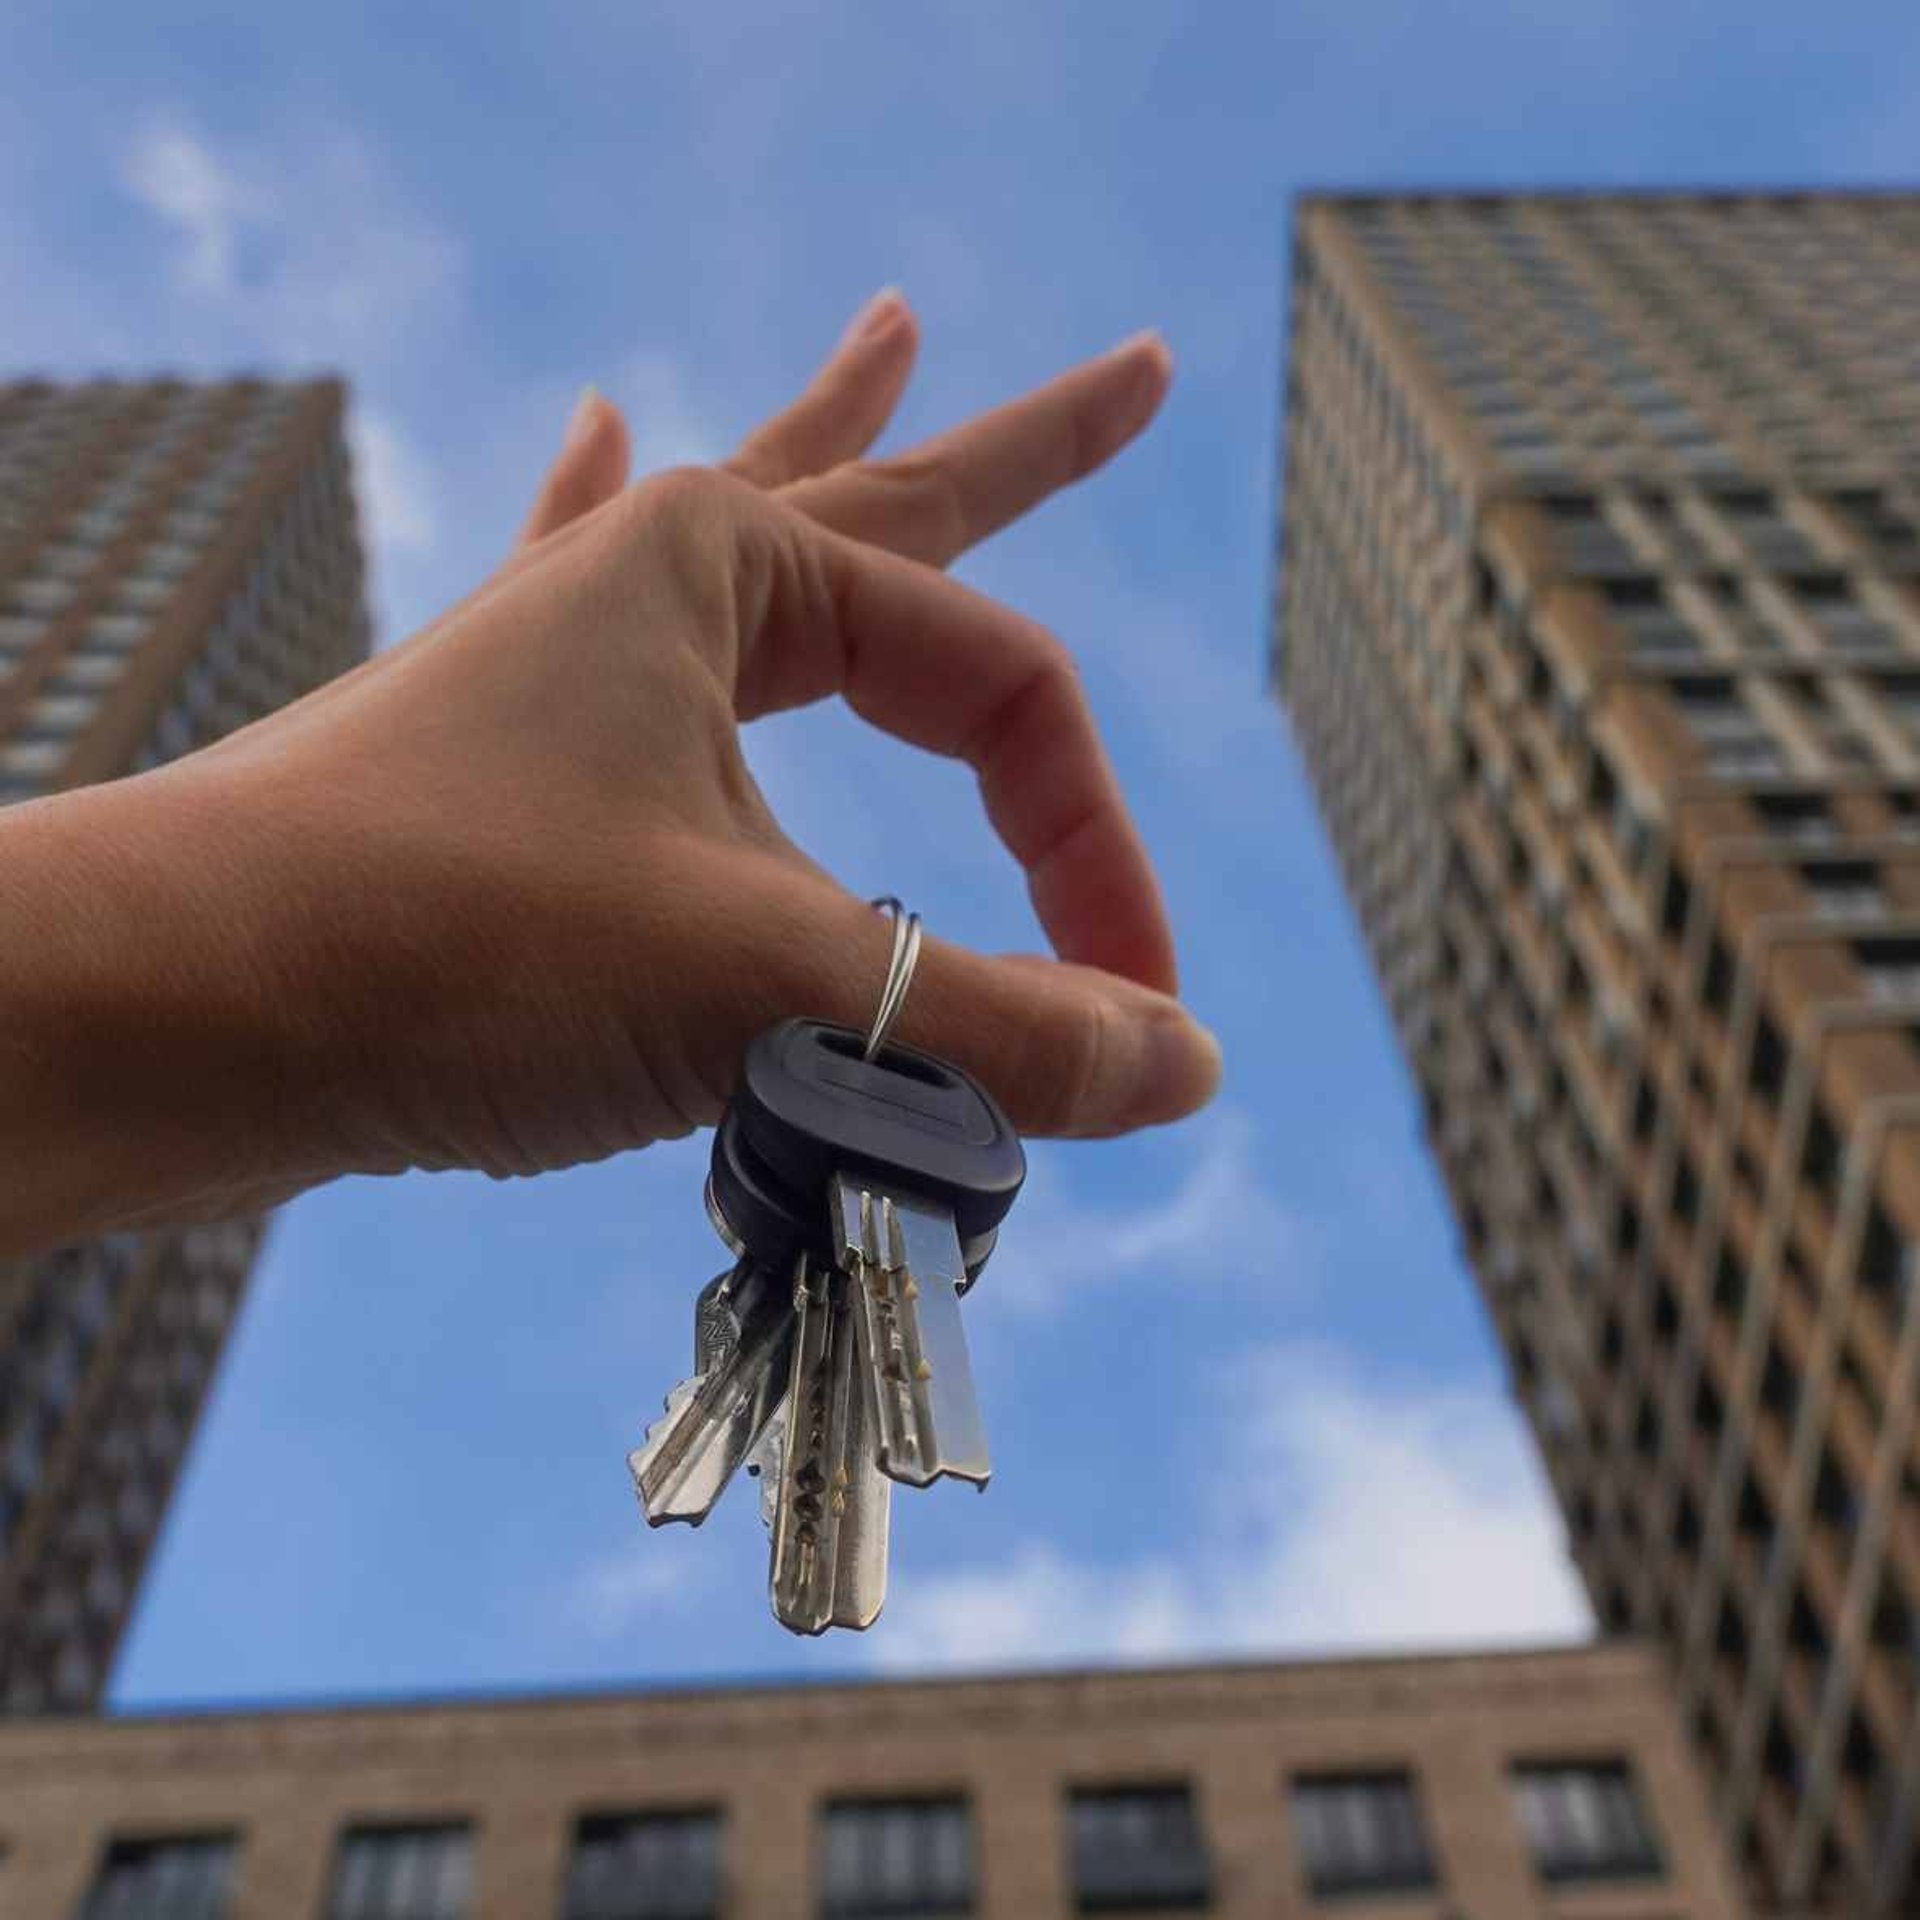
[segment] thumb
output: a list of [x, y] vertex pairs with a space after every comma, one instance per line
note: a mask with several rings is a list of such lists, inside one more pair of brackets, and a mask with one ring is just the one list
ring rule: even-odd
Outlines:
[[[1104, 971], [1036, 956], [990, 956], [927, 935], [893, 1038], [952, 1062], [977, 1078], [999, 1102], [1018, 1131], [1036, 1136], [1110, 1136], [1183, 1118], [1210, 1101], [1220, 1082], [1221, 1056], [1217, 1041], [1175, 999]], [[708, 1057], [688, 1064], [699, 1084], [721, 1096], [732, 1087], [742, 1050], [755, 1034], [785, 1018], [807, 1015], [862, 1030], [870, 1024], [885, 980], [894, 936], [884, 916], [821, 875], [778, 858], [728, 860], [731, 912], [705, 916], [697, 1012], [687, 1039]]]
[[517, 541], [523, 549], [584, 515], [619, 493], [627, 483], [631, 459], [630, 435], [622, 412], [593, 386], [584, 388], [570, 417], [560, 452], [549, 470]]
[[967, 1069], [993, 1093], [1018, 1131], [1034, 1135], [1101, 1138], [1185, 1118], [1212, 1099], [1220, 1082], [1223, 1061], [1217, 1040], [1176, 999], [1101, 970], [1035, 955], [989, 955], [929, 940], [894, 1036]]

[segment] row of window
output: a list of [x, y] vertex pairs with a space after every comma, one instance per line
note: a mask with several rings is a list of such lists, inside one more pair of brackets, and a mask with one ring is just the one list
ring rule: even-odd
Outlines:
[[[835, 1800], [821, 1807], [817, 1840], [817, 1910], [822, 1920], [968, 1914], [976, 1901], [976, 1845], [969, 1803], [961, 1796]], [[588, 1814], [578, 1821], [561, 1904], [562, 1920], [709, 1920], [724, 1908], [724, 1815], [716, 1807]], [[1076, 1910], [1093, 1913], [1143, 1908], [1205, 1910], [1212, 1898], [1214, 1870], [1191, 1788], [1183, 1782], [1070, 1791], [1067, 1804], [1069, 1863]], [[1436, 1889], [1441, 1883], [1414, 1779], [1404, 1770], [1298, 1777], [1290, 1788], [1294, 1833], [1308, 1890], [1316, 1898]], [[1520, 1764], [1512, 1774], [1518, 1821], [1538, 1874], [1550, 1884], [1656, 1877], [1662, 1872], [1659, 1850], [1625, 1762]], [[348, 1829], [339, 1843], [326, 1897], [325, 1920], [463, 1920], [473, 1889], [472, 1827], [449, 1821], [422, 1825], [365, 1824]], [[239, 1844], [232, 1835], [198, 1834], [111, 1840], [76, 1920], [224, 1920]]]
[[[1637, 485], [1612, 491], [1606, 504], [1593, 492], [1554, 490], [1537, 497], [1550, 519], [1563, 564], [1573, 573], [1603, 576], [1646, 570], [1641, 553], [1656, 551], [1662, 564], [1693, 574], [1740, 562], [1789, 577], [1849, 563], [1852, 553], [1829, 548], [1824, 530], [1817, 536], [1797, 520], [1789, 503], [1767, 487], [1710, 485], [1680, 498], [1667, 489]], [[1920, 518], [1886, 489], [1853, 487], [1823, 492], [1819, 498], [1865, 547], [1880, 570], [1899, 576], [1920, 573]]]

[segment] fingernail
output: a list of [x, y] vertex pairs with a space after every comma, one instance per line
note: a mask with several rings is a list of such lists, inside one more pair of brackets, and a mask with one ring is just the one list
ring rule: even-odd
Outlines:
[[597, 409], [599, 391], [596, 385], [588, 383], [581, 390], [569, 419], [563, 442], [563, 450], [570, 450], [583, 440], [591, 429]]
[[860, 309], [849, 325], [841, 343], [843, 347], [874, 341], [893, 331], [906, 314], [906, 303], [898, 286], [889, 285], [878, 292]]
[[1152, 357], [1157, 359], [1165, 370], [1171, 371], [1172, 355], [1163, 336], [1157, 328], [1147, 328], [1130, 335], [1110, 349], [1105, 357], [1113, 361], [1139, 354], [1146, 348], [1152, 348]]

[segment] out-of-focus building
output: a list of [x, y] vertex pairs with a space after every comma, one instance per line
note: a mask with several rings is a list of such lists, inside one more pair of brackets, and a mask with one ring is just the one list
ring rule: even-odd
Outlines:
[[1007, 1920], [1118, 1912], [1278, 1920], [1735, 1920], [1743, 1908], [1651, 1650], [1622, 1643], [1549, 1652], [712, 1692], [538, 1698], [94, 1721], [29, 1721], [0, 1729], [0, 1901], [33, 1920], [164, 1914], [171, 1920], [848, 1920], [955, 1915]]
[[1920, 1788], [1920, 1287], [1920, 198], [1900, 195], [1333, 197], [1303, 202], [1296, 227], [1276, 672], [1420, 1093], [1466, 1246], [1570, 1526], [1574, 1553], [1607, 1631], [1646, 1635], [1667, 1650], [1677, 1711], [1708, 1765], [1716, 1810], [1758, 1899], [1796, 1914], [1920, 1914], [1914, 1835]]
[[[369, 634], [337, 383], [99, 383], [0, 385], [0, 804], [154, 767], [290, 701], [366, 655]], [[155, 1532], [253, 1261], [261, 1223], [248, 1220], [189, 1230], [120, 1235], [0, 1267], [0, 1714], [85, 1710], [97, 1704]]]

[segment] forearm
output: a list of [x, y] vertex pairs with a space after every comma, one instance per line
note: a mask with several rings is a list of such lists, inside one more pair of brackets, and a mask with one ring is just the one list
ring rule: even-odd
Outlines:
[[29, 804], [0, 814], [0, 1255], [18, 1254], [116, 1227], [221, 1216], [298, 1188], [297, 1020], [265, 939], [244, 847], [256, 844], [264, 823], [236, 818], [219, 785], [176, 769]]

